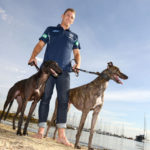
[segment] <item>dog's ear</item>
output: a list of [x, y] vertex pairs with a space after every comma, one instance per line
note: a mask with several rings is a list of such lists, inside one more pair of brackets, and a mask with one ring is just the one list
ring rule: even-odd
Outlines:
[[111, 62], [106, 63], [108, 64], [108, 68], [113, 66], [113, 63]]

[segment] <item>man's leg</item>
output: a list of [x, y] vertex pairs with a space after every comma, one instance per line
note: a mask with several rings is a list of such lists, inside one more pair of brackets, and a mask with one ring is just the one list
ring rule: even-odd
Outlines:
[[57, 142], [61, 143], [68, 146], [72, 146], [72, 145], [67, 139], [65, 133], [66, 124], [67, 116], [68, 103], [70, 84], [70, 76], [68, 72], [64, 72], [57, 78], [56, 83], [56, 85], [58, 97], [58, 104], [57, 115], [57, 119], [56, 124], [58, 128], [58, 137]]
[[44, 130], [46, 126], [48, 114], [49, 112], [49, 106], [50, 100], [52, 95], [55, 82], [55, 78], [51, 76], [50, 76], [46, 83], [45, 90], [44, 89], [44, 94], [40, 102], [39, 109], [39, 125], [38, 123], [39, 127], [38, 132], [36, 135], [33, 136], [36, 138], [42, 138], [44, 134]]

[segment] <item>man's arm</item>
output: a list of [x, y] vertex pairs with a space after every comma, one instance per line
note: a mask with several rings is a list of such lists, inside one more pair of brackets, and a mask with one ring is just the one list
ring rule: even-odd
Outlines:
[[79, 70], [76, 70], [74, 69], [77, 68], [79, 69], [80, 67], [81, 61], [80, 50], [79, 49], [75, 49], [73, 50], [74, 58], [76, 63], [73, 67], [73, 69], [76, 73], [76, 71], [79, 72]]
[[34, 61], [35, 63], [36, 65], [37, 63], [36, 56], [39, 54], [45, 45], [45, 44], [41, 39], [36, 45], [29, 60], [28, 63], [28, 64]]

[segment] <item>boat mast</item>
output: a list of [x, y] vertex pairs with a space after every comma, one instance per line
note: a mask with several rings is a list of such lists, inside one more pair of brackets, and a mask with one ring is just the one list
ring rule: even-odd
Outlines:
[[144, 112], [144, 138], [146, 141], [147, 136], [146, 133], [147, 135], [146, 130], [146, 116]]

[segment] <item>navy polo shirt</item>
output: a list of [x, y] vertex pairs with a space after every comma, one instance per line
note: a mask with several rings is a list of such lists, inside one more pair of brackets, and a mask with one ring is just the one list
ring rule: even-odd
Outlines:
[[50, 27], [47, 28], [43, 34], [39, 39], [40, 40], [44, 41], [47, 45], [44, 57], [44, 61], [51, 60], [52, 60], [56, 61], [61, 68], [65, 71], [69, 71], [69, 73], [72, 69], [71, 68], [71, 54], [73, 49], [80, 49], [80, 43], [79, 43], [77, 34], [74, 33], [69, 30], [71, 29], [64, 30], [61, 26], [60, 24], [55, 27], [50, 26]]

